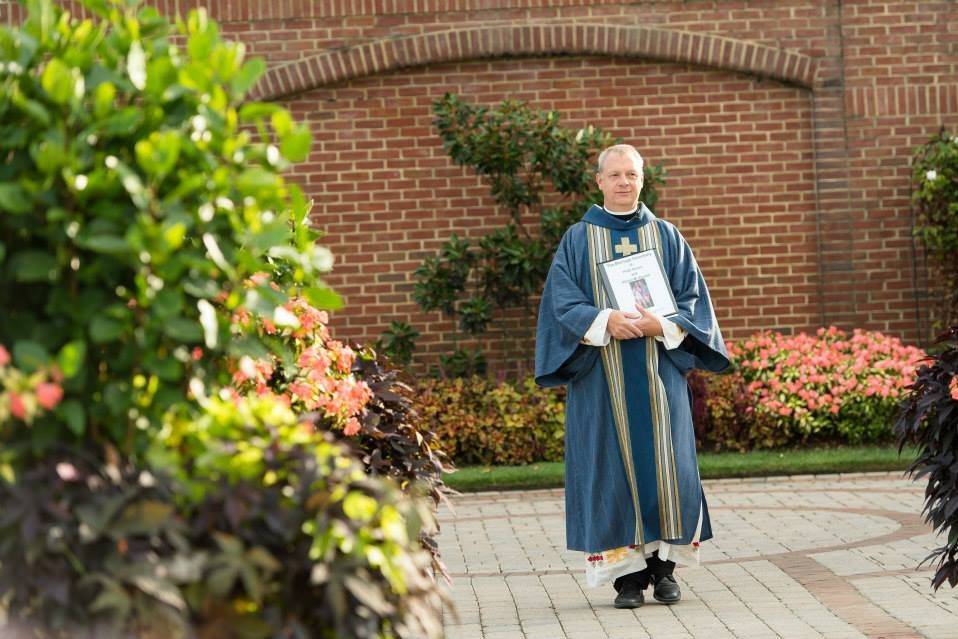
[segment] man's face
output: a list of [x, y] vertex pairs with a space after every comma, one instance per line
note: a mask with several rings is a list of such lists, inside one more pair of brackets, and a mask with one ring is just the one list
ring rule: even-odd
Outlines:
[[643, 175], [632, 155], [626, 154], [610, 153], [605, 159], [602, 172], [597, 174], [597, 183], [604, 196], [604, 206], [608, 209], [619, 212], [632, 211], [637, 205], [638, 198], [643, 184]]

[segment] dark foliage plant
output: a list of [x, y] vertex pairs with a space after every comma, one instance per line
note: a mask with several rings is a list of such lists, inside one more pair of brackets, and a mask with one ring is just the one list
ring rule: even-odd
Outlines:
[[924, 516], [938, 534], [944, 536], [946, 542], [927, 556], [925, 561], [938, 559], [932, 585], [936, 590], [946, 582], [953, 588], [958, 584], [958, 326], [952, 326], [936, 343], [944, 347], [938, 354], [930, 356], [928, 362], [919, 368], [917, 376], [901, 406], [901, 410], [894, 429], [899, 441], [899, 451], [909, 444], [917, 446], [918, 457], [908, 468], [908, 473], [916, 479], [926, 478]]
[[[262, 400], [239, 406], [218, 400], [201, 420], [176, 422], [151, 456], [178, 461], [172, 474], [90, 459], [83, 451], [69, 449], [25, 470], [20, 484], [0, 483], [0, 552], [4, 562], [0, 589], [15, 636], [27, 639], [175, 639], [191, 637], [296, 638], [439, 636], [439, 596], [429, 572], [430, 556], [425, 550], [403, 551], [433, 517], [423, 503], [406, 499], [394, 484], [369, 478], [362, 464], [331, 433], [307, 431], [291, 413]], [[265, 452], [258, 459], [236, 448], [237, 435], [244, 435]]]
[[[434, 431], [421, 425], [428, 423], [416, 412], [414, 402], [417, 391], [400, 378], [399, 370], [387, 366], [375, 353], [367, 349], [361, 351], [354, 364], [353, 371], [357, 378], [366, 382], [372, 392], [372, 397], [367, 404], [361, 430], [356, 441], [363, 462], [370, 474], [394, 479], [404, 491], [427, 496], [436, 507], [447, 502], [447, 495], [454, 492], [443, 484], [442, 473], [455, 470], [445, 452], [439, 448]], [[421, 544], [432, 553], [435, 571], [448, 577], [439, 554], [436, 536], [439, 532], [438, 524], [434, 529], [424, 527], [419, 536]]]

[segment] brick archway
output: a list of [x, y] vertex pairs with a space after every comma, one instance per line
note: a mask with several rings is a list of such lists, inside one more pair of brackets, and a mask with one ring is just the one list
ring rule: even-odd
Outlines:
[[269, 70], [260, 81], [250, 97], [259, 100], [271, 100], [323, 86], [364, 76], [433, 63], [499, 57], [558, 55], [610, 55], [689, 63], [746, 73], [777, 80], [811, 89], [823, 83], [817, 57], [748, 41], [702, 33], [638, 26], [548, 23], [451, 29], [434, 33], [378, 40], [342, 49], [331, 50]]

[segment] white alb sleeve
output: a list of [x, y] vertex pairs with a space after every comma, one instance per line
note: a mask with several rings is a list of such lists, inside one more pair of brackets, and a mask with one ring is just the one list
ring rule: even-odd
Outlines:
[[663, 331], [663, 335], [659, 336], [655, 336], [655, 339], [663, 342], [666, 348], [670, 350], [679, 346], [683, 341], [687, 333], [687, 331], [670, 320], [663, 318], [659, 318]]
[[609, 344], [611, 336], [607, 329], [608, 320], [613, 309], [604, 309], [601, 310], [581, 341], [583, 344], [601, 347]]

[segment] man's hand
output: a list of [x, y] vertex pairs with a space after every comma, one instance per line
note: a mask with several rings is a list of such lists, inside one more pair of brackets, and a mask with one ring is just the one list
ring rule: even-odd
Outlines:
[[664, 333], [659, 316], [649, 311], [642, 307], [637, 303], [636, 308], [641, 317], [637, 325], [645, 336], [662, 336]]
[[610, 314], [607, 326], [609, 332], [613, 338], [621, 340], [643, 337], [643, 333], [638, 323], [641, 318], [639, 313], [633, 312], [613, 310]]
[[663, 330], [657, 316], [636, 304], [637, 311], [632, 312], [626, 311], [612, 311], [609, 317], [607, 328], [612, 337], [621, 340], [650, 336], [663, 335]]

